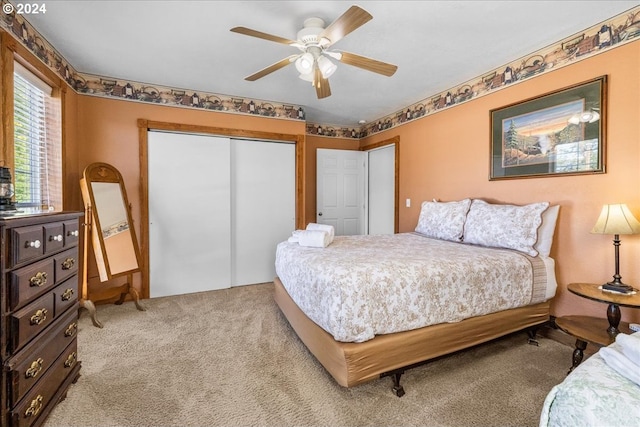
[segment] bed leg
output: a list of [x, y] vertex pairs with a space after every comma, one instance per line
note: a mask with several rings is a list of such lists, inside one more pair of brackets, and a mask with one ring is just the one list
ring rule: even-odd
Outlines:
[[402, 369], [397, 370], [391, 371], [380, 374], [380, 378], [388, 377], [392, 378], [394, 384], [393, 389], [394, 394], [398, 397], [402, 397], [405, 393], [404, 389], [402, 385], [400, 385], [400, 379], [406, 370]]
[[400, 385], [400, 381], [401, 375], [405, 372], [401, 371], [403, 372], [396, 372], [392, 374], [392, 379], [394, 384], [393, 389], [394, 395], [395, 393], [397, 397], [402, 397], [405, 393], [404, 389], [402, 385]]
[[528, 340], [528, 344], [532, 345], [539, 346], [539, 342], [535, 339], [536, 337], [537, 332], [537, 328], [527, 329], [527, 333], [529, 337]]

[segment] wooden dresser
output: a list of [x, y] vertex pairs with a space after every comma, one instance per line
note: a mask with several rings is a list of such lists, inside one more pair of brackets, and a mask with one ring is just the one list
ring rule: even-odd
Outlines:
[[82, 213], [66, 212], [39, 214], [19, 214], [9, 217], [0, 217], [1, 250], [0, 255], [0, 286], [1, 330], [0, 334], [2, 370], [1, 409], [0, 426], [40, 426], [54, 406], [65, 397], [69, 386], [78, 379], [80, 367], [77, 354], [78, 286], [80, 219]]

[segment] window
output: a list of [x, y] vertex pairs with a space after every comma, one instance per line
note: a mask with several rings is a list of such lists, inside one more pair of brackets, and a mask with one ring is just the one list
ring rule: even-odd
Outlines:
[[62, 210], [61, 114], [60, 99], [52, 96], [53, 89], [20, 64], [15, 61], [14, 74], [14, 166], [15, 198], [17, 207], [50, 210]]

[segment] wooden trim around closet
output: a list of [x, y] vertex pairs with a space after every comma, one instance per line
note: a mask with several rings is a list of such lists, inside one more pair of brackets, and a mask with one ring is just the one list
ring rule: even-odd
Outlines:
[[149, 298], [150, 294], [149, 283], [149, 231], [148, 224], [149, 220], [148, 187], [148, 130], [154, 130], [190, 133], [197, 133], [239, 138], [255, 139], [277, 141], [283, 141], [295, 143], [295, 179], [296, 183], [295, 222], [297, 229], [304, 228], [304, 191], [303, 187], [304, 177], [304, 135], [266, 132], [262, 131], [253, 131], [238, 129], [153, 121], [145, 119], [138, 119], [140, 165], [140, 206], [141, 212], [140, 239], [142, 263], [141, 270], [142, 274], [141, 293], [141, 298]]
[[395, 144], [394, 149], [395, 154], [394, 155], [395, 170], [394, 175], [394, 191], [395, 195], [394, 199], [394, 233], [399, 233], [399, 186], [400, 164], [400, 136], [394, 136], [392, 138], [360, 147], [359, 151], [367, 151], [393, 144]]

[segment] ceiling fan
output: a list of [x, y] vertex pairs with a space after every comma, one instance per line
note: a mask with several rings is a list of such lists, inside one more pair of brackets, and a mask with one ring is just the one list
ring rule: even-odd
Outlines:
[[332, 95], [328, 79], [337, 69], [336, 65], [331, 59], [386, 76], [393, 76], [398, 66], [350, 53], [327, 50], [335, 43], [373, 18], [366, 10], [354, 5], [349, 8], [346, 12], [325, 28], [325, 22], [319, 18], [309, 18], [304, 21], [304, 27], [297, 33], [297, 40], [288, 39], [244, 27], [234, 27], [230, 31], [295, 47], [299, 49], [301, 53], [289, 56], [245, 78], [245, 80], [254, 81], [293, 63], [300, 73], [300, 78], [312, 83], [316, 90], [317, 97], [321, 99]]

